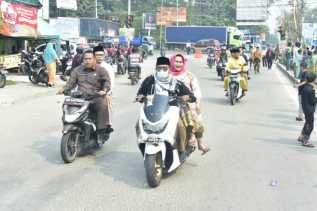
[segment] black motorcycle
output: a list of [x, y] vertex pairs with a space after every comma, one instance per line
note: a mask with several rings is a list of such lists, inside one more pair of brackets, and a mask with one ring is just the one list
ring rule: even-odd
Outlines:
[[44, 83], [44, 84], [48, 85], [48, 75], [47, 71], [42, 55], [35, 53], [32, 60], [31, 67], [29, 75], [29, 80], [34, 84]]
[[59, 65], [59, 71], [62, 73], [60, 77], [62, 81], [67, 81], [67, 76], [70, 76], [72, 68], [72, 63], [73, 59], [71, 54], [69, 54], [65, 55], [62, 59], [61, 57], [61, 65]]
[[0, 65], [0, 88], [2, 88], [6, 86], [6, 73], [7, 73], [4, 69], [3, 65]]
[[208, 54], [207, 60], [207, 64], [210, 69], [212, 68], [215, 61], [214, 56], [213, 54]]
[[226, 64], [227, 63], [223, 60], [220, 60], [217, 64], [216, 69], [218, 76], [221, 77], [222, 82], [224, 79]]
[[22, 50], [21, 53], [21, 63], [19, 67], [19, 72], [24, 73], [26, 75], [30, 75], [30, 72], [31, 74], [33, 67], [34, 69], [35, 62], [33, 63], [34, 60], [36, 60], [36, 54], [33, 52], [28, 52], [24, 50]]
[[63, 105], [63, 119], [62, 117], [63, 125], [63, 134], [61, 142], [61, 156], [65, 163], [70, 163], [74, 161], [77, 156], [82, 155], [90, 149], [97, 149], [101, 147], [98, 143], [97, 139], [96, 118], [97, 118], [96, 113], [91, 111], [90, 105], [91, 100], [101, 96], [97, 93], [85, 93], [77, 91], [72, 93], [65, 93], [68, 95], [65, 99]]

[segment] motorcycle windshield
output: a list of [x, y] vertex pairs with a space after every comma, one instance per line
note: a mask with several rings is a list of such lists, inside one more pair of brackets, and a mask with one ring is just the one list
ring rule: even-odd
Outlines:
[[150, 95], [152, 96], [147, 96], [144, 102], [144, 112], [146, 116], [149, 121], [154, 123], [162, 119], [163, 116], [167, 111], [169, 107], [169, 96], [161, 95]]

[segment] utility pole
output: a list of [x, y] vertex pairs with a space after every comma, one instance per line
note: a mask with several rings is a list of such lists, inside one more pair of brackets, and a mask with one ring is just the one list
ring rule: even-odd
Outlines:
[[176, 0], [176, 5], [177, 3], [176, 7], [177, 5], [177, 28], [179, 25], [179, 2], [180, 1]]
[[131, 0], [128, 0], [128, 15], [131, 15]]
[[95, 0], [95, 18], [98, 19], [98, 0]]

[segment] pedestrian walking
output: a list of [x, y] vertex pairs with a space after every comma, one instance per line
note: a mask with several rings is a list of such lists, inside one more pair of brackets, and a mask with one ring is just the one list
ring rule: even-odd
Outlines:
[[273, 61], [275, 57], [273, 50], [270, 48], [269, 48], [266, 53], [266, 59], [268, 67], [268, 71], [269, 70], [272, 68], [273, 62]]
[[48, 43], [46, 46], [45, 51], [44, 49], [43, 57], [46, 67], [48, 71], [48, 76], [49, 78], [48, 82], [48, 86], [51, 87], [55, 85], [56, 75], [56, 62], [60, 65], [61, 63], [54, 48], [52, 43]]
[[316, 105], [316, 101], [314, 84], [313, 84], [316, 78], [316, 73], [311, 71], [308, 71], [306, 77], [306, 82], [304, 86], [303, 84], [302, 97], [302, 104], [303, 110], [305, 117], [305, 123], [301, 133], [299, 137], [298, 136], [298, 141], [302, 143], [303, 146], [308, 147], [314, 147], [314, 145], [309, 141], [310, 137], [311, 134], [314, 128], [314, 116]]

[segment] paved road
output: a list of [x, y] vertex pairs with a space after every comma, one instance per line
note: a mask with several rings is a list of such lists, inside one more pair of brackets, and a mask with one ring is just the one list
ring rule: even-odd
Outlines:
[[[131, 103], [138, 87], [129, 85], [129, 81], [124, 77], [117, 79], [114, 103], [114, 133], [107, 145], [101, 150], [93, 154], [79, 158], [74, 163], [66, 165], [62, 162], [59, 151], [61, 132], [61, 104], [63, 97], [54, 95], [53, 91], [46, 95], [40, 95], [13, 105], [0, 107], [1, 124], [0, 129], [1, 138], [0, 159], [0, 210], [10, 211], [19, 210], [41, 211], [52, 210], [121, 210], [141, 211], [156, 210], [200, 210], [269, 211], [315, 210], [317, 194], [317, 150], [302, 147], [295, 142], [303, 123], [295, 123], [296, 107], [296, 91], [284, 76], [278, 70], [266, 71], [250, 79], [250, 92], [242, 102], [232, 107], [224, 96], [222, 82], [217, 79], [215, 71], [206, 68], [205, 62], [190, 58], [190, 68], [199, 78], [204, 93], [204, 122], [207, 129], [204, 140], [212, 149], [204, 158], [197, 152], [175, 173], [162, 181], [161, 186], [151, 190], [146, 183], [142, 157], [137, 148], [133, 127], [137, 117], [139, 105]], [[144, 66], [147, 74], [153, 70], [154, 61], [148, 61]], [[278, 185], [271, 185], [272, 181], [276, 181]], [[316, 134], [312, 139], [316, 141]]]

